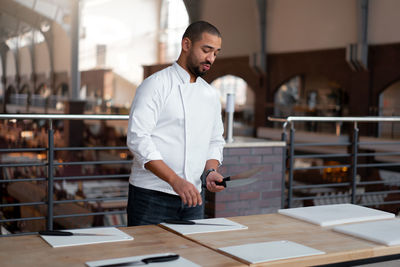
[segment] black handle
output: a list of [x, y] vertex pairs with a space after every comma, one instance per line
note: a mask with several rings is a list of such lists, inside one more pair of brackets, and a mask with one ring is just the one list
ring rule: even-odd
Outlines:
[[216, 185], [222, 186], [226, 187], [227, 185], [226, 186], [226, 181], [230, 181], [230, 179], [231, 181], [230, 176], [223, 178], [222, 182], [215, 182]]
[[195, 222], [187, 220], [166, 220], [163, 222], [170, 224], [174, 224], [189, 225], [194, 225], [195, 223]]
[[145, 258], [139, 261], [132, 261], [117, 263], [111, 264], [99, 265], [99, 267], [122, 267], [134, 265], [139, 265], [137, 264], [143, 265], [143, 263], [147, 264], [153, 262], [164, 262], [176, 260], [179, 258], [179, 255], [175, 254], [171, 254], [173, 255], [161, 256], [160, 256]]
[[164, 262], [176, 260], [180, 257], [178, 256], [180, 255], [175, 254], [164, 256], [152, 257], [146, 258], [141, 261], [145, 263], [147, 263], [146, 264], [154, 262]]
[[71, 236], [74, 234], [71, 232], [62, 231], [52, 230], [47, 230], [43, 231], [38, 231], [39, 235], [43, 235], [60, 236]]

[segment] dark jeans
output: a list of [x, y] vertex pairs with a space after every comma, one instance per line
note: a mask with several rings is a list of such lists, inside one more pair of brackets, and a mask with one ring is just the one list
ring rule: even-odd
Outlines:
[[165, 193], [153, 190], [150, 190], [134, 186], [129, 183], [129, 191], [127, 211], [128, 217], [128, 226], [132, 226], [154, 224], [159, 224], [167, 219], [182, 220], [202, 219], [204, 215], [204, 197], [203, 200], [203, 205], [194, 207], [189, 207], [182, 202], [180, 196]]

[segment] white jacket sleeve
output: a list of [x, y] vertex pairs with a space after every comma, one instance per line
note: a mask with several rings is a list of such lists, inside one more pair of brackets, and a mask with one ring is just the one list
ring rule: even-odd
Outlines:
[[222, 121], [221, 109], [221, 105], [219, 99], [220, 98], [216, 98], [216, 111], [214, 125], [208, 153], [208, 159], [214, 159], [218, 160], [220, 164], [222, 164], [223, 158], [223, 150], [225, 143], [225, 141], [223, 137], [224, 129]]
[[162, 106], [162, 98], [159, 92], [163, 85], [157, 79], [157, 77], [152, 76], [143, 81], [143, 82], [137, 89], [131, 108], [130, 112], [127, 136], [127, 145], [129, 149], [133, 154], [136, 160], [144, 170], [144, 164], [152, 160], [163, 160], [161, 154], [153, 142], [151, 136], [152, 132], [156, 125], [159, 117]]

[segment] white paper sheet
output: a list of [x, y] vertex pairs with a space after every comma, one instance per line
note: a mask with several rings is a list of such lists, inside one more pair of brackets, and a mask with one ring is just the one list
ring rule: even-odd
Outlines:
[[325, 252], [315, 249], [294, 242], [283, 240], [278, 241], [255, 243], [235, 246], [223, 247], [218, 249], [232, 255], [240, 258], [252, 264], [284, 259], [307, 256], [325, 254]]
[[[117, 258], [86, 262], [87, 267], [94, 267], [101, 266], [109, 264], [115, 264], [122, 263], [130, 261], [139, 261], [145, 258], [152, 257], [161, 256], [165, 256], [173, 253], [165, 253], [163, 254], [157, 254], [145, 255], [130, 257]], [[153, 263], [145, 264], [145, 266], [149, 266], [149, 267], [153, 266], [168, 267], [198, 267], [201, 265], [198, 265], [182, 257], [179, 257], [179, 259], [173, 261], [167, 262]]]
[[90, 228], [82, 229], [64, 230], [69, 232], [78, 233], [105, 234], [108, 236], [60, 236], [40, 235], [44, 240], [53, 247], [61, 247], [81, 245], [93, 244], [109, 242], [126, 241], [133, 240], [133, 237], [125, 233], [114, 227], [102, 227], [98, 228]]
[[359, 223], [339, 226], [333, 228], [333, 230], [339, 232], [343, 233], [360, 238], [366, 239], [372, 241], [389, 246], [400, 245], [400, 219], [392, 219], [394, 220], [389, 220]]
[[278, 213], [282, 214], [322, 226], [330, 226], [342, 224], [374, 220], [385, 219], [391, 219], [395, 217], [394, 214], [378, 210], [356, 205], [350, 204], [336, 204], [334, 205], [327, 205], [304, 207], [299, 208], [283, 209], [278, 210]]
[[248, 227], [232, 221], [224, 218], [214, 218], [210, 219], [206, 219], [194, 220], [192, 221], [201, 223], [220, 224], [225, 224], [221, 226], [211, 225], [196, 225], [198, 224], [190, 225], [184, 225], [174, 224], [160, 223], [163, 225], [181, 234], [185, 235], [202, 233], [215, 232], [226, 231], [239, 230], [248, 229]]

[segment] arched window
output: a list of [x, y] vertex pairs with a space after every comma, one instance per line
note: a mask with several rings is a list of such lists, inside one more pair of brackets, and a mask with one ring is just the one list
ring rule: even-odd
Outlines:
[[5, 105], [10, 104], [16, 104], [17, 100], [16, 101], [17, 90], [14, 86], [10, 85], [7, 89], [5, 95]]
[[294, 106], [299, 102], [300, 98], [300, 79], [299, 75], [294, 77], [279, 87], [275, 94], [274, 99], [274, 115], [284, 117], [294, 115]]
[[161, 7], [160, 23], [159, 46], [159, 63], [163, 63], [170, 62], [176, 60], [180, 52], [180, 47], [182, 36], [185, 30], [189, 23], [189, 18], [186, 9], [182, 0], [163, 0]]
[[31, 100], [30, 97], [31, 92], [30, 91], [29, 86], [28, 84], [24, 84], [19, 88], [17, 96], [15, 95], [17, 103], [16, 101], [17, 106], [18, 105], [21, 106], [29, 105]]
[[[274, 115], [283, 117], [290, 116], [310, 116], [335, 117], [346, 116], [348, 113], [348, 97], [344, 88], [338, 83], [328, 77], [317, 75], [296, 75], [279, 87], [275, 94], [274, 103]], [[306, 123], [298, 123], [297, 129], [312, 131], [332, 133], [336, 133], [336, 135], [340, 135], [342, 131], [340, 123], [322, 122], [308, 122]], [[275, 125], [280, 127], [278, 124]]]
[[[400, 81], [397, 81], [385, 89], [380, 95], [379, 112], [379, 116], [400, 116]], [[385, 122], [379, 123], [378, 137], [395, 138], [400, 138], [400, 127], [399, 123]]]
[[254, 123], [254, 94], [253, 90], [249, 87], [245, 80], [239, 77], [231, 75], [225, 75], [213, 81], [211, 84], [213, 86], [218, 90], [220, 94], [220, 98], [224, 114], [225, 110], [226, 102], [227, 98], [227, 94], [231, 93], [235, 95], [235, 102], [234, 125], [234, 135], [251, 136], [254, 134], [253, 121]]
[[23, 84], [20, 89], [19, 92], [19, 94], [28, 94], [29, 92], [29, 86], [27, 84]]
[[34, 93], [36, 94], [34, 95], [40, 95], [44, 97], [46, 93], [47, 89], [47, 85], [43, 83], [41, 84], [36, 88]]
[[68, 89], [69, 91], [68, 87], [69, 88], [67, 83], [62, 83], [56, 88], [55, 95], [60, 96], [68, 97], [68, 92], [69, 94]]

